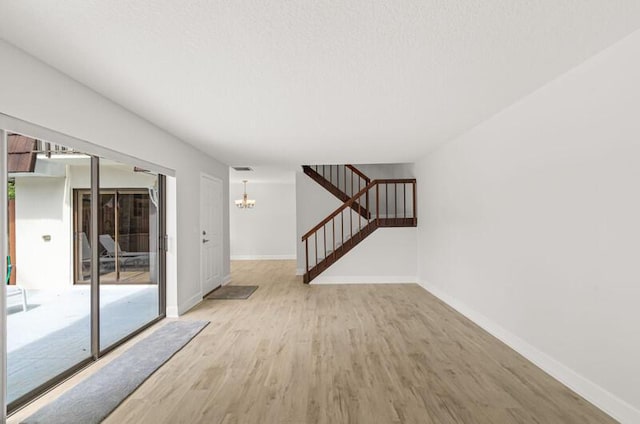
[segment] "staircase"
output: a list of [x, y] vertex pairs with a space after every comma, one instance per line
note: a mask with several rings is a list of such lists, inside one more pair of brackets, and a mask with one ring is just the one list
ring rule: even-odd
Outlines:
[[383, 227], [417, 227], [416, 202], [416, 179], [387, 179], [371, 180], [353, 165], [319, 165], [315, 166], [304, 166], [302, 171], [344, 203], [301, 238], [305, 246], [305, 272], [302, 280], [307, 284], [347, 253], [377, 229]]
[[[316, 165], [312, 166], [308, 165], [303, 165], [303, 172], [323, 187], [341, 201], [346, 203], [356, 193], [369, 184], [370, 180], [367, 176], [352, 165]], [[364, 215], [362, 216], [368, 219], [369, 213], [367, 209], [360, 206], [357, 202], [352, 205], [353, 210]]]

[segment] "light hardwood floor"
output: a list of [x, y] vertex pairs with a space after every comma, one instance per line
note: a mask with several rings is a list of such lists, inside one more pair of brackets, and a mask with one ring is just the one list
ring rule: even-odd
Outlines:
[[[232, 263], [232, 284], [256, 284], [261, 287], [247, 300], [206, 300], [181, 319], [208, 319], [211, 324], [132, 395], [106, 420], [106, 424], [137, 423], [278, 423], [493, 423], [609, 423], [613, 420], [497, 340], [415, 284], [306, 286], [295, 275], [295, 264], [291, 261], [244, 261]], [[115, 352], [12, 418], [9, 423], [15, 422], [119, 354]]]

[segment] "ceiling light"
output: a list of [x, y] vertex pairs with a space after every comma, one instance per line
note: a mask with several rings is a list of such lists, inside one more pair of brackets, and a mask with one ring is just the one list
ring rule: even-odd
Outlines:
[[235, 200], [235, 204], [238, 208], [243, 209], [250, 209], [254, 207], [257, 201], [248, 199], [248, 196], [246, 192], [246, 186], [247, 180], [243, 180], [244, 187], [244, 191], [243, 198], [238, 200]]

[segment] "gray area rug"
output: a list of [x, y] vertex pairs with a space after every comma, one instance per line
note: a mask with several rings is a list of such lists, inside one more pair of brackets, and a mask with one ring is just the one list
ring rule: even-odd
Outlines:
[[206, 321], [175, 321], [166, 324], [147, 337], [137, 343], [101, 369], [23, 421], [22, 424], [92, 424], [101, 422], [140, 385], [199, 333], [210, 322]]
[[245, 286], [239, 285], [226, 285], [214, 291], [205, 298], [208, 299], [247, 299], [252, 295], [254, 291], [258, 289], [258, 286], [250, 285]]

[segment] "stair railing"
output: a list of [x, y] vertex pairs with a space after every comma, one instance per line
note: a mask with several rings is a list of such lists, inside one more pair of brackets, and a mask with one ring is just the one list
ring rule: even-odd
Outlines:
[[[314, 277], [329, 266], [378, 227], [392, 227], [415, 226], [417, 222], [416, 207], [416, 179], [383, 179], [371, 181], [358, 191], [351, 198], [302, 236], [302, 240], [305, 244], [305, 282], [309, 282]], [[361, 213], [360, 208], [364, 208], [370, 213]]]
[[369, 177], [368, 177], [354, 166], [349, 164], [345, 165], [312, 165], [309, 167], [329, 182], [344, 193], [351, 197], [368, 185], [371, 181]]

